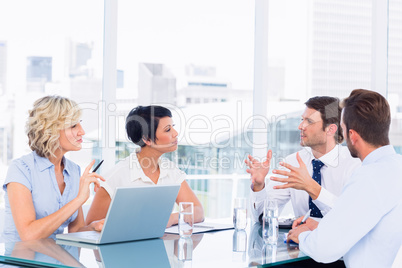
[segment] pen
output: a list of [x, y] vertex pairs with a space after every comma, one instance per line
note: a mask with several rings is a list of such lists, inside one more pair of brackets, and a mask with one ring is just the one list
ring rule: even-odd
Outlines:
[[92, 172], [92, 173], [97, 171], [103, 162], [105, 160], [102, 160], [95, 168]]
[[208, 226], [198, 225], [194, 225], [194, 227], [201, 228], [209, 228], [214, 229], [214, 227], [212, 226]]
[[310, 208], [309, 210], [305, 215], [300, 224], [300, 225], [305, 223], [305, 221], [309, 218], [311, 210]]

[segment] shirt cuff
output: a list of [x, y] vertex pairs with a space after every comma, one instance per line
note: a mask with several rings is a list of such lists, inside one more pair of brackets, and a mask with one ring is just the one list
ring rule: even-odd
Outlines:
[[255, 192], [251, 189], [252, 186], [250, 186], [251, 193], [250, 192], [250, 197], [253, 203], [258, 202], [264, 201], [267, 195], [265, 185], [264, 187], [261, 191]]
[[299, 249], [304, 252], [303, 249], [305, 241], [307, 237], [311, 232], [312, 231], [308, 231], [300, 233], [298, 237], [299, 243]]
[[251, 212], [254, 221], [257, 222], [260, 215], [263, 211], [264, 200], [265, 200], [267, 196], [267, 192], [265, 186], [261, 191], [257, 192], [255, 192], [251, 189], [251, 185], [250, 187], [250, 203], [252, 214]]
[[319, 195], [317, 199], [312, 201], [314, 202], [313, 203], [320, 209], [322, 214], [324, 215], [329, 212], [330, 208], [331, 210], [337, 198], [336, 196], [327, 190], [323, 187], [321, 187], [321, 190]]

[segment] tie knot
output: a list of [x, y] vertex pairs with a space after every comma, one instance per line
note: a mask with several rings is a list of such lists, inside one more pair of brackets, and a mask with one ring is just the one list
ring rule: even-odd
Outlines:
[[324, 163], [319, 160], [315, 159], [313, 159], [312, 162], [313, 166], [313, 170], [317, 170], [316, 169], [320, 170], [324, 165]]

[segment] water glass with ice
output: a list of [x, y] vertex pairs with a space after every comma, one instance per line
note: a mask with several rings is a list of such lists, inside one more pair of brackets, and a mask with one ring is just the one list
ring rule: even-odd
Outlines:
[[191, 236], [193, 231], [194, 219], [193, 210], [194, 210], [192, 202], [180, 202], [179, 205], [179, 221], [178, 223], [179, 233], [181, 237], [187, 237]]
[[247, 199], [245, 198], [236, 198], [234, 201], [234, 205], [233, 222], [235, 229], [245, 229], [247, 224]]

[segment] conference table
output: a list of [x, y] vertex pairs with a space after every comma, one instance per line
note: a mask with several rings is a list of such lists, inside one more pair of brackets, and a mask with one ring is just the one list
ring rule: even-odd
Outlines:
[[308, 259], [309, 257], [299, 250], [296, 244], [289, 244], [284, 242], [284, 233], [289, 231], [281, 228], [277, 245], [270, 245], [264, 242], [261, 235], [261, 225], [257, 223], [242, 230], [233, 229], [194, 234], [190, 238], [182, 239], [179, 235], [166, 233], [162, 238], [120, 243], [100, 245], [95, 245], [57, 240], [47, 239], [10, 243], [0, 243], [0, 267], [18, 266], [29, 267], [152, 267], [240, 267], [268, 267]]

